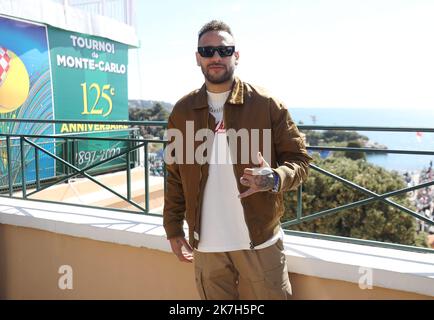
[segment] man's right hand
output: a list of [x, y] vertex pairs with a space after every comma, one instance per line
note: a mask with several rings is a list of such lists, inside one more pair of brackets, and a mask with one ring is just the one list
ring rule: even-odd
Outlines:
[[[185, 262], [192, 263], [193, 261], [193, 256], [192, 254], [193, 250], [187, 240], [183, 237], [177, 237], [169, 239], [172, 251], [178, 258], [181, 262]], [[183, 245], [188, 252], [183, 252], [182, 249]]]

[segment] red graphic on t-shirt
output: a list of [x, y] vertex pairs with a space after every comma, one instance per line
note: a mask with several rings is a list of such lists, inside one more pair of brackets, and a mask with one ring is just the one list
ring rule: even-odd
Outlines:
[[217, 133], [225, 133], [225, 128], [223, 120], [222, 120], [218, 122], [215, 128], [214, 132]]

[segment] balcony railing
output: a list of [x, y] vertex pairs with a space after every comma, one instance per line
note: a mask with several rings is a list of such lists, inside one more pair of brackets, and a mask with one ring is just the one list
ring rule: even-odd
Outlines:
[[[123, 137], [99, 137], [76, 134], [54, 134], [48, 135], [0, 133], [0, 146], [1, 164], [0, 181], [7, 181], [0, 196], [26, 199], [48, 188], [78, 176], [83, 177], [95, 183], [135, 208], [141, 213], [149, 215], [160, 215], [151, 212], [149, 204], [149, 154], [148, 147], [150, 143], [162, 144], [163, 148], [167, 144], [167, 140], [140, 139], [136, 130], [123, 131]], [[302, 185], [298, 189], [296, 218], [281, 224], [284, 228], [334, 214], [342, 211], [377, 202], [382, 202], [434, 227], [434, 221], [389, 199], [388, 198], [434, 185], [434, 180], [382, 194], [378, 194], [315, 165], [311, 164], [311, 169], [343, 183], [347, 186], [363, 193], [369, 197], [364, 199], [322, 211], [304, 215], [302, 210], [303, 192]], [[87, 165], [77, 165], [77, 155], [80, 141], [107, 141], [123, 143], [125, 147], [116, 154], [111, 154], [104, 159]], [[285, 229], [285, 233], [294, 235], [397, 249], [429, 253], [434, 253], [433, 249], [397, 244], [290, 230]], [[115, 160], [119, 160], [116, 170], [125, 170], [127, 192], [125, 196], [100, 182], [91, 175], [99, 168]], [[93, 124], [139, 126], [156, 126], [165, 128], [168, 124], [163, 121], [84, 121], [62, 120], [10, 119], [0, 119], [0, 122], [10, 122], [44, 124]], [[131, 191], [131, 169], [138, 164], [138, 149], [144, 147], [144, 185], [145, 193], [144, 206], [132, 200]], [[408, 132], [434, 132], [434, 128], [371, 127], [339, 126], [323, 126], [299, 125], [299, 130], [334, 130]], [[424, 155], [434, 155], [434, 150], [408, 150], [336, 147], [326, 146], [306, 146], [309, 151], [323, 151], [321, 150]], [[44, 178], [40, 176], [40, 162], [41, 154], [54, 160], [57, 173], [55, 177]], [[35, 178], [31, 181], [27, 181], [26, 173], [29, 165], [34, 162]], [[62, 152], [57, 152], [55, 146], [60, 145]], [[139, 212], [123, 209], [114, 209], [134, 213]], [[33, 187], [35, 191], [27, 192], [28, 187]], [[85, 207], [95, 207], [90, 205], [73, 204]], [[166, 181], [166, 171], [163, 167], [164, 181]], [[17, 196], [16, 190], [21, 190], [21, 197]], [[29, 150], [33, 150], [33, 159]]]

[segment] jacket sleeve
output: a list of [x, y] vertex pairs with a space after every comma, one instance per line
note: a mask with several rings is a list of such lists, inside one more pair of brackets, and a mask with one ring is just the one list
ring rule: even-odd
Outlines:
[[[185, 216], [185, 200], [181, 178], [179, 169], [179, 165], [176, 160], [171, 165], [166, 162], [167, 177], [166, 182], [166, 190], [164, 198], [163, 223], [166, 233], [168, 239], [180, 236], [181, 237], [185, 237], [183, 227]], [[175, 128], [171, 115], [168, 121], [168, 130]], [[174, 142], [172, 138], [172, 141], [168, 141], [168, 143]], [[174, 158], [176, 159], [176, 153]]]
[[294, 190], [307, 179], [309, 167], [309, 164], [313, 159], [308, 155], [304, 141], [299, 132], [288, 111], [284, 105], [270, 98], [270, 110], [272, 125], [272, 134], [278, 167], [272, 170], [278, 174], [280, 179], [278, 191], [287, 191]]

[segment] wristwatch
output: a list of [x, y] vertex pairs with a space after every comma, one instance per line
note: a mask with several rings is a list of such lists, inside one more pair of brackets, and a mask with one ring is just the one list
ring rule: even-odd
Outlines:
[[280, 182], [280, 178], [278, 174], [277, 173], [273, 171], [274, 181], [274, 187], [270, 190], [274, 193], [277, 193], [279, 189]]
[[280, 178], [278, 174], [269, 167], [264, 167], [260, 168], [256, 168], [254, 169], [255, 173], [253, 174], [262, 175], [268, 175], [273, 174], [274, 180], [274, 184], [273, 188], [268, 191], [270, 191], [274, 193], [277, 193], [279, 189], [280, 182]]

